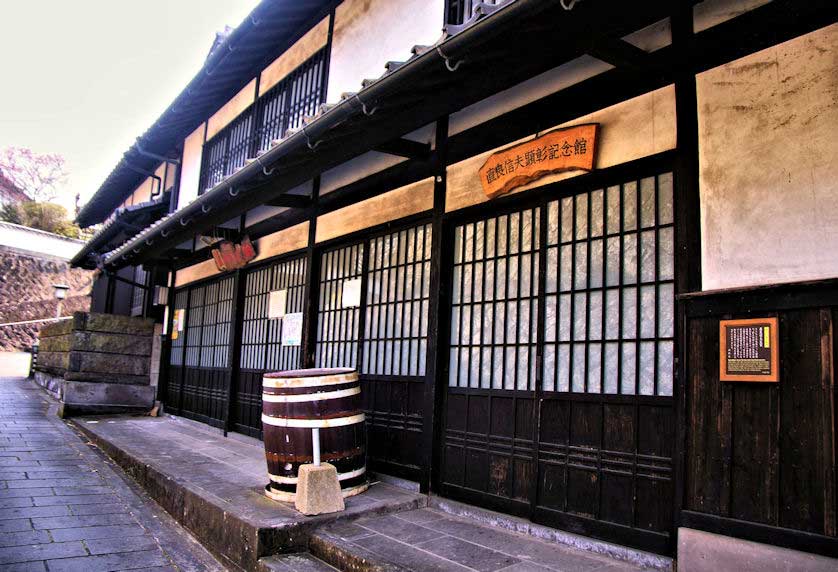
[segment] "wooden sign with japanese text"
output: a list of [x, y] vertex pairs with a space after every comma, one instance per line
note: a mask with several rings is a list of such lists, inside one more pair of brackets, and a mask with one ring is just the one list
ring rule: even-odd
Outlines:
[[572, 127], [554, 130], [534, 139], [493, 154], [480, 169], [479, 174], [484, 192], [491, 199], [552, 173], [574, 170], [591, 171], [594, 167], [598, 128], [598, 124], [585, 124]]
[[767, 318], [728, 320], [720, 320], [720, 381], [773, 382], [779, 382], [779, 349], [778, 318]]

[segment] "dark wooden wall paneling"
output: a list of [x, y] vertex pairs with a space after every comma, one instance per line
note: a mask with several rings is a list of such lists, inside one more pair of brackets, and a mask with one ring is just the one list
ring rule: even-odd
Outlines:
[[[755, 290], [745, 297], [739, 292], [685, 298], [688, 335], [686, 402], [686, 467], [682, 524], [708, 529], [708, 516], [739, 521], [743, 525], [730, 534], [758, 540], [765, 528], [747, 527], [747, 523], [777, 527], [770, 539], [776, 544], [838, 555], [838, 525], [836, 521], [836, 402], [834, 325], [838, 316], [835, 294], [824, 296], [824, 284], [803, 285]], [[755, 316], [779, 316], [780, 326], [780, 383], [719, 382], [719, 319]], [[809, 534], [828, 538], [812, 539]]]

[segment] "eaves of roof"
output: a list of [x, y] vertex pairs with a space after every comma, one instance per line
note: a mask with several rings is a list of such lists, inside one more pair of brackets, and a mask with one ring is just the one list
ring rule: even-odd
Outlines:
[[[104, 257], [106, 267], [116, 268], [147, 259], [150, 252], [163, 252], [203, 230], [223, 222], [280, 195], [317, 174], [478, 101], [586, 53], [594, 38], [607, 35], [621, 36], [666, 17], [672, 7], [666, 0], [615, 4], [612, 10], [604, 11], [594, 2], [579, 3], [572, 12], [562, 9], [560, 3], [537, 0], [507, 0], [473, 18], [452, 35], [452, 30], [435, 46], [417, 46], [408, 62], [391, 62], [382, 78], [365, 80], [358, 94], [346, 94], [338, 104], [322, 106], [317, 116], [310, 119], [304, 128], [292, 132], [268, 151], [184, 207], [158, 221]], [[561, 51], [554, 47], [557, 38], [562, 38]]]
[[84, 228], [100, 222], [146, 177], [137, 170], [153, 171], [159, 163], [158, 159], [145, 155], [143, 151], [164, 156], [182, 142], [185, 137], [239, 91], [274, 58], [288, 47], [313, 24], [327, 14], [335, 0], [263, 0], [236, 29], [211, 52], [201, 69], [174, 101], [145, 133], [124, 153], [122, 158], [93, 196], [79, 212], [75, 221]]
[[167, 212], [171, 193], [167, 192], [154, 200], [116, 209], [108, 218], [101, 227], [71, 260], [71, 265], [91, 269], [96, 267], [95, 253], [118, 238], [121, 233], [125, 234], [124, 240], [139, 233], [143, 228], [157, 220]]

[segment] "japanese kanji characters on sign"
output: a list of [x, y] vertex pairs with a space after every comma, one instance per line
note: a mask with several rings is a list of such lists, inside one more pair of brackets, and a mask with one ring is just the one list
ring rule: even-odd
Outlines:
[[484, 191], [489, 198], [496, 197], [552, 173], [573, 170], [591, 171], [594, 167], [598, 124], [586, 124], [552, 131], [537, 138], [493, 154], [480, 169], [479, 173]]
[[779, 319], [775, 317], [720, 320], [720, 381], [779, 382]]

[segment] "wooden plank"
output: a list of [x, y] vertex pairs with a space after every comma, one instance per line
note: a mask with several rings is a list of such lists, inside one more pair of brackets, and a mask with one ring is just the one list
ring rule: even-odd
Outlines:
[[[641, 158], [651, 156], [674, 148], [676, 136], [675, 125], [675, 91], [670, 85], [558, 125], [550, 125], [546, 130], [566, 127], [587, 123], [601, 123], [595, 169], [603, 169]], [[486, 203], [490, 200], [484, 193], [478, 171], [491, 155], [509, 147], [531, 140], [533, 135], [528, 135], [450, 165], [448, 171], [448, 183], [446, 203], [446, 213], [476, 205]], [[586, 173], [578, 170], [551, 174], [515, 189], [511, 194], [515, 194], [579, 176]]]
[[253, 264], [277, 256], [305, 248], [307, 245], [309, 229], [309, 222], [304, 222], [299, 224], [273, 233], [262, 237], [255, 241], [257, 249], [257, 255], [250, 264]]
[[831, 397], [825, 390], [823, 375], [823, 344], [821, 311], [817, 310], [801, 310], [785, 313], [783, 317], [781, 347], [783, 362], [781, 383], [782, 397], [782, 432], [779, 452], [782, 463], [779, 508], [779, 526], [817, 533], [824, 533], [825, 470], [824, 443], [832, 433], [831, 427], [823, 425], [825, 404]]
[[652, 56], [647, 52], [620, 38], [601, 38], [594, 43], [589, 51], [590, 55], [614, 66], [640, 72], [651, 73], [661, 68], [657, 59]]
[[824, 405], [822, 411], [822, 427], [824, 427], [823, 453], [824, 489], [824, 521], [823, 530], [824, 534], [833, 537], [838, 536], [838, 484], [838, 454], [836, 454], [836, 434], [838, 434], [838, 419], [836, 415], [836, 388], [835, 371], [836, 355], [838, 355], [838, 346], [835, 342], [834, 325], [838, 319], [838, 307], [831, 310], [821, 309], [821, 381], [824, 398]]
[[272, 62], [260, 73], [259, 96], [261, 96], [326, 45], [330, 27], [330, 20], [328, 17], [323, 19]]
[[210, 140], [220, 131], [234, 120], [246, 109], [254, 102], [256, 91], [256, 79], [254, 78], [213, 115], [208, 119], [207, 124], [206, 140]]
[[174, 287], [179, 288], [196, 281], [221, 274], [214, 261], [211, 259], [192, 266], [178, 270], [175, 274]]
[[823, 532], [824, 487], [822, 466], [823, 460], [822, 433], [829, 432], [829, 427], [823, 427], [823, 397], [821, 327], [820, 310], [799, 310], [783, 313], [781, 350], [783, 354], [781, 386], [782, 390], [782, 422], [783, 430], [780, 443], [780, 454], [782, 461], [781, 499], [779, 524], [785, 527], [819, 533]]
[[422, 160], [428, 158], [432, 149], [429, 144], [419, 142], [404, 138], [398, 138], [377, 146], [374, 150], [383, 153], [400, 156], [411, 159]]
[[320, 216], [317, 221], [316, 238], [317, 244], [364, 229], [431, 210], [434, 202], [434, 179], [427, 179]]
[[778, 472], [779, 392], [776, 386], [767, 387], [763, 384], [752, 384], [720, 382], [732, 390], [732, 441], [731, 490], [729, 516], [742, 520], [771, 524], [775, 524], [777, 520], [778, 490]]
[[730, 465], [732, 418], [730, 387], [719, 382], [718, 347], [718, 321], [714, 319], [694, 319], [689, 321], [688, 338], [687, 420], [687, 459], [685, 481], [685, 507], [696, 511], [719, 515], [728, 515], [730, 491]]

